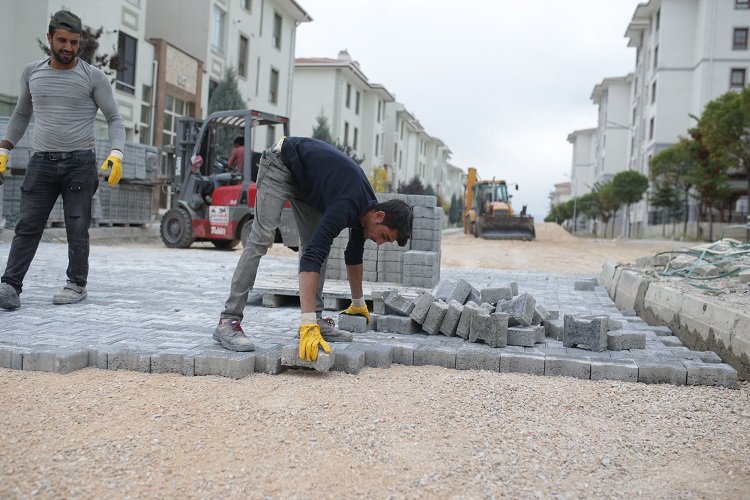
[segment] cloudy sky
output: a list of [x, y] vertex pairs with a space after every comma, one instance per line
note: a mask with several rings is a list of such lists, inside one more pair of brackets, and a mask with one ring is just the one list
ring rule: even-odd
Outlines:
[[340, 49], [347, 49], [371, 82], [383, 84], [421, 122], [427, 133], [444, 141], [453, 152], [451, 162], [462, 169], [475, 165], [481, 178], [499, 177], [520, 185], [513, 200], [517, 207], [526, 203], [531, 214], [540, 219], [548, 213], [548, 195], [554, 183], [566, 181], [571, 168], [572, 148], [566, 137], [572, 130], [595, 127], [597, 110], [590, 98], [593, 87], [607, 77], [622, 76], [634, 70], [635, 49], [628, 47], [624, 34], [639, 0], [576, 0], [568, 3], [557, 0], [468, 0], [464, 2], [440, 0], [296, 0], [314, 20], [298, 26], [296, 57], [336, 57]]

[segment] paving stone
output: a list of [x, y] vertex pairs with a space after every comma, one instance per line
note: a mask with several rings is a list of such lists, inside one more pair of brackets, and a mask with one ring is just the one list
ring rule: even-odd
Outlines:
[[550, 313], [541, 304], [537, 303], [535, 309], [532, 319], [532, 325], [540, 325], [550, 317]]
[[358, 374], [365, 366], [366, 356], [364, 350], [344, 348], [340, 349], [337, 346], [332, 370], [338, 371], [342, 371], [349, 374]]
[[184, 370], [184, 353], [176, 352], [163, 351], [156, 354], [152, 354], [150, 363], [151, 373], [174, 373], [183, 374]]
[[423, 323], [422, 329], [429, 334], [435, 335], [440, 333], [440, 327], [448, 310], [448, 304], [439, 299], [433, 302], [430, 307]]
[[463, 279], [455, 280], [450, 280], [442, 279], [432, 291], [433, 296], [437, 299], [440, 299], [447, 303], [452, 300], [456, 300], [462, 304], [466, 301], [472, 289], [472, 285]]
[[481, 345], [465, 343], [458, 348], [456, 355], [456, 369], [463, 370], [486, 370], [498, 372], [500, 368], [501, 353], [496, 349]]
[[370, 367], [377, 368], [390, 368], [393, 362], [393, 347], [388, 345], [374, 344], [363, 344], [357, 343], [350, 348], [360, 349], [365, 352], [365, 364]]
[[464, 307], [463, 304], [455, 300], [451, 300], [448, 305], [448, 308], [439, 329], [440, 333], [449, 337], [456, 336], [456, 330]]
[[726, 387], [733, 389], [737, 388], [737, 372], [734, 368], [727, 364], [721, 363], [706, 363], [699, 361], [683, 360], [682, 362], [687, 371], [687, 385], [705, 385]]
[[360, 316], [351, 315], [345, 314], [340, 314], [338, 318], [338, 328], [344, 330], [356, 333], [365, 333], [368, 329], [368, 325], [367, 318]]
[[414, 365], [414, 351], [416, 347], [415, 345], [402, 344], [393, 345], [393, 363], [398, 364], [410, 366]]
[[663, 383], [677, 385], [685, 385], [687, 377], [687, 370], [681, 361], [652, 360], [635, 358], [635, 361], [638, 366], [638, 381], [644, 383], [650, 383], [654, 384]]
[[254, 368], [255, 372], [270, 374], [276, 374], [281, 373], [284, 369], [281, 363], [281, 347], [277, 346], [265, 348], [260, 348], [256, 345], [255, 353]]
[[333, 367], [335, 359], [335, 349], [332, 349], [330, 353], [325, 353], [320, 347], [317, 358], [314, 362], [299, 358], [299, 343], [284, 345], [281, 351], [281, 365], [291, 368], [304, 368], [313, 369], [320, 372], [327, 372]]
[[82, 349], [70, 349], [62, 348], [52, 351], [40, 351], [24, 353], [22, 357], [22, 369], [30, 371], [41, 371], [65, 374], [87, 367], [89, 359], [88, 350]]
[[544, 321], [545, 333], [546, 337], [552, 338], [558, 340], [563, 340], [564, 336], [564, 325], [562, 320], [556, 319], [548, 319]]
[[150, 373], [150, 355], [146, 353], [132, 350], [115, 350], [107, 353], [108, 357], [107, 366], [108, 370], [126, 370], [139, 372]]
[[211, 375], [222, 376], [226, 376], [227, 371], [228, 355], [229, 354], [212, 352], [198, 355], [194, 357], [194, 376], [206, 376]]
[[585, 346], [592, 351], [602, 351], [607, 349], [607, 318], [603, 317], [595, 318], [590, 320], [584, 319], [579, 319], [570, 315], [564, 315], [564, 336], [563, 343], [565, 347]]
[[638, 367], [634, 360], [620, 359], [608, 359], [610, 360], [592, 358], [590, 363], [591, 369], [591, 380], [616, 380], [628, 382], [638, 382]]
[[508, 283], [508, 287], [510, 287], [513, 297], [519, 295], [518, 283], [514, 281], [512, 281]]
[[682, 342], [678, 337], [674, 336], [660, 336], [658, 340], [664, 345], [668, 347], [679, 347], [684, 346]]
[[548, 376], [566, 376], [584, 379], [590, 379], [591, 375], [591, 359], [571, 356], [560, 356], [546, 355], [544, 365], [544, 374]]
[[591, 280], [579, 280], [574, 282], [574, 290], [579, 291], [594, 291], [596, 287], [596, 282]]
[[533, 347], [537, 342], [539, 335], [540, 328], [543, 336], [544, 328], [539, 326], [531, 326], [523, 327], [515, 326], [513, 327], [508, 327], [507, 334], [507, 344], [515, 346]]
[[421, 345], [414, 349], [414, 366], [432, 365], [455, 369], [456, 365], [456, 357], [458, 348], [454, 346], [440, 345]]
[[415, 321], [420, 324], [423, 324], [426, 317], [429, 311], [430, 307], [434, 301], [434, 296], [429, 292], [425, 292], [418, 297], [414, 302], [414, 307], [411, 312], [409, 316]]
[[409, 316], [414, 307], [414, 299], [405, 296], [398, 290], [392, 292], [385, 297], [386, 312], [389, 314], [395, 314], [405, 316]]
[[721, 363], [722, 361], [720, 357], [716, 353], [712, 351], [703, 351], [697, 353], [701, 361], [705, 363]]
[[[223, 376], [235, 379], [240, 379], [252, 374], [255, 370], [255, 363], [258, 358], [257, 353], [247, 352], [232, 352], [227, 355], [227, 360]], [[267, 360], [266, 370], [267, 369], [271, 368], [271, 363]], [[278, 370], [280, 371], [280, 357], [277, 358], [279, 366]], [[270, 371], [265, 372], [272, 374], [274, 373]]]
[[472, 317], [470, 325], [469, 341], [474, 342], [481, 341], [493, 348], [504, 347], [508, 344], [508, 323], [509, 315], [505, 313], [493, 313], [479, 312]]
[[464, 339], [468, 339], [470, 331], [470, 327], [473, 316], [479, 312], [480, 308], [476, 303], [470, 301], [465, 304], [456, 329], [456, 335]]
[[500, 372], [515, 373], [523, 373], [537, 375], [544, 375], [545, 363], [545, 356], [536, 354], [514, 353], [504, 353], [501, 354], [500, 365]]
[[388, 315], [379, 317], [377, 324], [377, 331], [404, 334], [416, 334], [422, 332], [422, 326], [408, 316], [401, 316]]
[[529, 293], [524, 293], [509, 301], [502, 301], [497, 303], [496, 311], [510, 314], [509, 322], [509, 326], [531, 326], [535, 310], [536, 300]]
[[611, 351], [616, 351], [634, 349], [644, 349], [646, 345], [646, 337], [643, 332], [628, 330], [615, 330], [607, 333], [607, 349]]
[[485, 288], [481, 289], [480, 293], [480, 297], [482, 302], [486, 302], [494, 304], [502, 300], [509, 300], [513, 298], [512, 290], [508, 287], [493, 287], [491, 288]]

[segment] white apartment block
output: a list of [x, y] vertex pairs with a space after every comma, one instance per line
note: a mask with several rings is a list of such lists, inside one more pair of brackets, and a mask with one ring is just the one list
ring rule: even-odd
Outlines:
[[296, 58], [294, 70], [294, 86], [292, 102], [291, 134], [298, 136], [311, 136], [320, 116], [325, 116], [333, 139], [341, 145], [349, 147], [358, 158], [365, 158], [361, 165], [366, 174], [371, 178], [374, 167], [391, 166], [386, 159], [385, 137], [386, 105], [394, 101], [394, 96], [382, 85], [370, 82], [356, 61], [352, 60], [347, 51], [341, 50], [336, 58]]
[[629, 145], [632, 126], [630, 122], [630, 113], [631, 109], [630, 98], [632, 91], [633, 74], [624, 77], [606, 78], [594, 88], [590, 99], [598, 106], [598, 125], [594, 138], [595, 145], [593, 175], [593, 182], [603, 184], [609, 181], [619, 172], [629, 168]]
[[570, 178], [572, 194], [573, 197], [579, 197], [590, 192], [593, 188], [596, 178], [595, 173], [597, 162], [597, 129], [589, 128], [574, 131], [568, 135], [567, 141], [573, 145], [572, 164]]

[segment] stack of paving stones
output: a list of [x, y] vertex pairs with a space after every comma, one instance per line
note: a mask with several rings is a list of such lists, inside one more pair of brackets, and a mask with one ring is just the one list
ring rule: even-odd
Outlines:
[[[405, 247], [400, 247], [396, 242], [388, 243], [378, 246], [372, 241], [366, 241], [363, 259], [363, 279], [367, 281], [392, 283], [424, 288], [433, 288], [440, 280], [440, 256], [443, 209], [436, 206], [436, 198], [431, 196], [377, 193], [378, 201], [382, 202], [392, 199], [400, 199], [412, 206], [414, 217], [412, 228], [412, 236]], [[325, 274], [326, 279], [347, 279], [344, 253], [348, 241], [349, 229], [343, 231], [335, 238], [329, 255]]]
[[[427, 292], [398, 286], [373, 301], [373, 321], [369, 324], [356, 317], [339, 317], [339, 326], [356, 331], [352, 343], [331, 343], [331, 356], [320, 351], [318, 361], [305, 366], [297, 360], [297, 309], [262, 307], [262, 295], [253, 295], [245, 311], [243, 326], [255, 343], [254, 352], [236, 353], [223, 349], [211, 339], [219, 305], [225, 300], [227, 280], [210, 279], [200, 273], [214, 273], [217, 267], [233, 269], [237, 255], [217, 253], [213, 269], [205, 269], [205, 256], [200, 249], [180, 251], [180, 267], [170, 259], [156, 258], [163, 250], [133, 252], [125, 247], [92, 247], [91, 270], [107, 268], [107, 273], [92, 272], [88, 301], [65, 307], [51, 305], [49, 298], [58, 288], [60, 272], [64, 270], [66, 258], [65, 246], [42, 242], [26, 282], [21, 309], [0, 314], [0, 367], [66, 373], [86, 367], [188, 375], [214, 375], [239, 378], [255, 373], [279, 374], [290, 367], [356, 374], [365, 367], [388, 368], [394, 363], [405, 365], [435, 365], [451, 369], [484, 370], [600, 380], [737, 387], [737, 372], [711, 351], [690, 351], [665, 327], [651, 327], [630, 311], [619, 311], [603, 287], [578, 284], [590, 281], [575, 276], [479, 269], [443, 269], [444, 279]], [[295, 277], [297, 269], [294, 259], [264, 258], [260, 272]], [[112, 260], [129, 262], [129, 266], [106, 266]], [[102, 304], [107, 304], [107, 315], [101, 315]], [[134, 266], [142, 271], [136, 275], [131, 272]], [[160, 276], [156, 281], [144, 276]]]

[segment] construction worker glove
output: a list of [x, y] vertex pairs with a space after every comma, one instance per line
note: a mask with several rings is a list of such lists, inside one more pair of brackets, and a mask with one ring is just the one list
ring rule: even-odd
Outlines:
[[101, 171], [106, 171], [111, 168], [108, 178], [108, 182], [110, 186], [114, 186], [118, 184], [122, 176], [122, 165], [123, 153], [117, 149], [113, 149], [101, 166]]
[[9, 150], [4, 148], [0, 148], [0, 174], [4, 173], [7, 167], [7, 164], [10, 152]]
[[300, 325], [299, 332], [300, 339], [299, 344], [299, 358], [308, 361], [316, 361], [318, 356], [318, 347], [322, 348], [325, 353], [331, 353], [331, 348], [321, 335], [320, 327], [316, 322], [311, 324], [304, 324]]
[[371, 320], [370, 314], [366, 305], [357, 306], [351, 303], [348, 308], [340, 312], [340, 314], [365, 317], [369, 323]]

